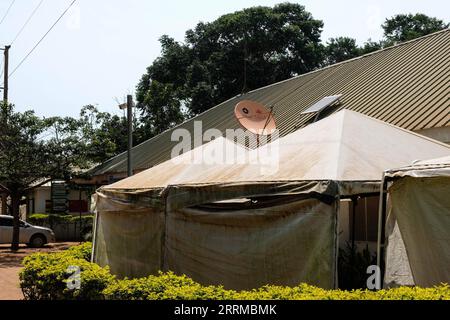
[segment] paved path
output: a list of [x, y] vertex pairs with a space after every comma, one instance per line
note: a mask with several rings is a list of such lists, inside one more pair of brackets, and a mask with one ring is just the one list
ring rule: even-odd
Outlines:
[[61, 251], [79, 243], [74, 243], [66, 242], [64, 243], [58, 243], [47, 245], [43, 248], [37, 249], [29, 248], [25, 246], [21, 246], [19, 251], [16, 253], [11, 253], [9, 245], [0, 245], [0, 300], [19, 300], [23, 299], [23, 295], [19, 285], [19, 273], [22, 267], [21, 262], [27, 255], [38, 252], [52, 252]]
[[8, 267], [6, 268], [0, 268], [0, 300], [19, 300], [23, 299], [23, 295], [21, 290], [19, 286], [19, 272], [21, 269], [21, 267]]

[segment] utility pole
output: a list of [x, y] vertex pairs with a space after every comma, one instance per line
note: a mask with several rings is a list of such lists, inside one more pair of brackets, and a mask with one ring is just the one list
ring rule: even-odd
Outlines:
[[[8, 87], [9, 63], [9, 50], [11, 46], [6, 46], [2, 49], [0, 49], [4, 51], [4, 84], [2, 90], [3, 88], [3, 100], [6, 104], [8, 101]], [[1, 200], [1, 214], [6, 216], [7, 212], [7, 199], [8, 195], [5, 191], [4, 193], [0, 194]]]
[[132, 176], [133, 175], [132, 164], [132, 158], [131, 151], [133, 144], [132, 134], [133, 128], [133, 115], [132, 111], [133, 105], [133, 99], [132, 95], [128, 95], [127, 98], [127, 102], [118, 106], [121, 109], [127, 109], [127, 116], [128, 138], [127, 159], [127, 172], [128, 176]]
[[133, 116], [132, 112], [133, 104], [133, 99], [132, 95], [128, 95], [127, 98], [127, 111], [128, 131], [128, 148], [127, 153], [128, 157], [127, 166], [128, 172], [128, 176], [132, 176], [133, 175], [132, 168], [132, 157], [131, 152], [133, 141], [132, 137], [133, 123]]
[[8, 45], [4, 47], [4, 77], [3, 96], [3, 100], [6, 104], [8, 101], [8, 91], [9, 87], [8, 83], [9, 69], [9, 50], [11, 46]]

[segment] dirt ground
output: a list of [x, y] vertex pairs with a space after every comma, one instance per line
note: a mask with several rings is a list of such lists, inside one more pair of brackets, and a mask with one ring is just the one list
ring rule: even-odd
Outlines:
[[0, 245], [0, 300], [17, 300], [24, 299], [19, 285], [19, 273], [22, 267], [21, 263], [23, 258], [33, 253], [42, 252], [53, 252], [62, 251], [72, 246], [80, 244], [77, 242], [64, 242], [60, 243], [49, 244], [41, 248], [29, 248], [22, 244], [19, 251], [15, 253], [10, 252], [10, 245]]

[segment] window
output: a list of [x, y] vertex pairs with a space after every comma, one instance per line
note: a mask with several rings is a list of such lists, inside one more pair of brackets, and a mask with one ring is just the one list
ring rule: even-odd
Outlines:
[[13, 219], [11, 218], [0, 218], [0, 226], [4, 226], [11, 227], [13, 226]]
[[[0, 218], [0, 226], [13, 227], [13, 219], [12, 217], [10, 218]], [[22, 228], [26, 227], [27, 223], [21, 220], [19, 222], [19, 226]]]
[[52, 213], [52, 201], [50, 200], [45, 200], [45, 213]]
[[69, 200], [69, 212], [88, 212], [88, 204], [86, 200]]

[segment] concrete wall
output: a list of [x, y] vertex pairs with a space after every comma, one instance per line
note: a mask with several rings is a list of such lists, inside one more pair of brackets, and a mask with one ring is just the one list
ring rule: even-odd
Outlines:
[[45, 213], [46, 211], [46, 200], [50, 200], [51, 198], [51, 187], [43, 186], [44, 187], [39, 187], [35, 189], [34, 189], [33, 193], [34, 203], [34, 212], [30, 212], [33, 213]]
[[[79, 222], [69, 222], [49, 224], [48, 222], [38, 224], [44, 227], [50, 228], [54, 231], [55, 235], [56, 241], [60, 242], [61, 241], [74, 241], [87, 240], [83, 238], [83, 233], [88, 232], [88, 231], [92, 232], [92, 228], [93, 222], [89, 223], [83, 222], [82, 221], [81, 226]], [[81, 235], [79, 234], [81, 229]]]
[[[30, 214], [37, 213], [46, 213], [46, 201], [51, 199], [51, 186], [40, 186], [42, 187], [35, 188], [31, 194], [30, 198], [34, 199], [34, 211], [30, 207]], [[67, 196], [67, 200], [79, 200], [79, 190], [70, 190]], [[90, 197], [86, 191], [82, 191], [81, 195], [82, 195], [81, 199], [87, 201], [88, 201], [88, 209], [89, 205]]]
[[445, 143], [450, 144], [450, 126], [447, 126], [443, 127], [439, 127], [414, 131], [417, 133], [428, 137]]

